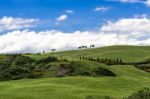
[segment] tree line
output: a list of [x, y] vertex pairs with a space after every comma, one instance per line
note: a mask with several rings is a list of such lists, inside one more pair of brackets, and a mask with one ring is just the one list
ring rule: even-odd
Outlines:
[[106, 64], [109, 65], [114, 65], [123, 64], [123, 63], [122, 59], [116, 58], [116, 59], [102, 58], [97, 57], [99, 58], [87, 57], [79, 57], [80, 60], [86, 60], [93, 61]]

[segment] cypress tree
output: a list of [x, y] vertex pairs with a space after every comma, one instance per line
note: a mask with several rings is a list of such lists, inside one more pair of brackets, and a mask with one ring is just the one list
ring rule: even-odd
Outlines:
[[104, 63], [104, 59], [102, 57], [101, 62]]
[[116, 63], [118, 64], [119, 63], [119, 59], [117, 57]]
[[98, 62], [100, 62], [99, 56], [97, 59]]
[[79, 59], [81, 60], [83, 58], [80, 57]]
[[122, 59], [120, 59], [120, 63], [122, 63]]
[[88, 60], [87, 56], [85, 59]]
[[106, 58], [105, 61], [106, 62], [109, 60]]
[[61, 55], [60, 59], [61, 57], [61, 61], [63, 57]]
[[81, 58], [84, 60], [85, 58], [86, 57]]

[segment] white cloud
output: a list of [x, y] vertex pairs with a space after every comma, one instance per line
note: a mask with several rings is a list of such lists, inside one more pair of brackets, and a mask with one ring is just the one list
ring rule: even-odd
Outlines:
[[[52, 31], [54, 30], [48, 31], [38, 32], [23, 30], [25, 31], [14, 31], [0, 36], [0, 53], [4, 53], [23, 52], [42, 52], [40, 51], [45, 50], [47, 51], [51, 49], [55, 48], [58, 50], [73, 49], [79, 47], [77, 46], [86, 45], [95, 44], [101, 46], [113, 44], [123, 44], [134, 43], [134, 40], [129, 40], [125, 37], [123, 35], [118, 37], [117, 35], [112, 33], [110, 34], [101, 33], [89, 32], [83, 32], [77, 31], [73, 33], [65, 33], [57, 31]], [[117, 42], [120, 41], [119, 43]]]
[[75, 12], [72, 10], [65, 10], [66, 13], [70, 13], [71, 14]]
[[62, 15], [60, 16], [55, 20], [60, 21], [64, 21], [69, 17], [66, 15]]
[[38, 32], [26, 30], [20, 31], [13, 31], [6, 34], [1, 35], [0, 38], [0, 53], [5, 53], [24, 52], [42, 52], [40, 51], [45, 50], [47, 51], [51, 49], [56, 48], [57, 50], [76, 49], [78, 46], [85, 45], [95, 44], [98, 48], [98, 46], [117, 45], [150, 45], [150, 29], [149, 31], [150, 23], [150, 19], [148, 18], [130, 18], [128, 19], [121, 19], [114, 22], [110, 21], [109, 21], [101, 27], [100, 28], [99, 30], [95, 31], [86, 31], [82, 32], [80, 31], [76, 31], [72, 33], [66, 33], [54, 30], [44, 31]]
[[150, 6], [150, 0], [147, 0], [146, 4], [149, 6]]
[[8, 17], [6, 16], [0, 19], [0, 31], [10, 30], [21, 29], [26, 28], [33, 27], [33, 25], [34, 23], [39, 21], [39, 19], [28, 19], [18, 18]]
[[129, 2], [133, 3], [137, 2], [141, 2], [143, 0], [119, 0], [122, 2]]
[[148, 6], [150, 6], [150, 0], [106, 0], [109, 1], [116, 1], [114, 2], [118, 1], [117, 2], [130, 3], [140, 3], [144, 4]]
[[146, 14], [138, 14], [133, 16], [136, 18], [146, 18], [150, 17]]
[[108, 21], [106, 25], [102, 26], [101, 30], [107, 32], [116, 32], [116, 33], [120, 32], [124, 33], [129, 32], [135, 32], [146, 33], [150, 33], [150, 28], [149, 30], [150, 24], [150, 19], [146, 18], [130, 18], [126, 19], [121, 19], [115, 22], [112, 22]]
[[110, 9], [109, 7], [97, 7], [93, 10], [96, 11], [106, 11]]
[[141, 0], [106, 0], [109, 1], [113, 1], [118, 2], [131, 3], [135, 3], [140, 2], [141, 3], [145, 1]]

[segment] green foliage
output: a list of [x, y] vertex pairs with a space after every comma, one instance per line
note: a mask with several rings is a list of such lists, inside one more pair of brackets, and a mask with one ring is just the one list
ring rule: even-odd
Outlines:
[[86, 98], [84, 99], [101, 99], [101, 97], [97, 96], [86, 96]]
[[[32, 78], [51, 77], [55, 77], [74, 76], [93, 76], [97, 77], [102, 76], [115, 76], [115, 74], [111, 71], [106, 68], [101, 67], [102, 64], [98, 64], [98, 66], [93, 65], [88, 61], [73, 61], [71, 62], [66, 59], [67, 58], [63, 58], [60, 60], [56, 57], [52, 56], [46, 57], [48, 58], [43, 58], [39, 60], [34, 60], [31, 58], [30, 57], [19, 54], [13, 54], [11, 55], [3, 55], [3, 59], [1, 56], [0, 65], [0, 80], [14, 80], [24, 78]], [[91, 61], [93, 61], [96, 59], [90, 58]], [[86, 59], [85, 57], [81, 59]]]
[[43, 76], [45, 71], [49, 70], [51, 67], [51, 65], [49, 63], [56, 61], [57, 61], [57, 58], [53, 56], [51, 57], [44, 58], [36, 61], [31, 58], [30, 57], [19, 54], [12, 54], [8, 55], [0, 55], [0, 80], [12, 80], [10, 79], [14, 80], [24, 78], [39, 78]]
[[18, 79], [26, 77], [30, 72], [31, 70], [32, 72], [32, 68], [35, 68], [30, 64], [33, 64], [31, 63], [35, 61], [29, 57], [20, 55], [21, 54], [11, 54], [9, 55], [5, 55], [5, 57], [1, 58], [0, 61], [0, 80], [5, 80]]
[[150, 99], [150, 89], [149, 88], [145, 88], [141, 90], [140, 90], [137, 92], [136, 93], [134, 92], [131, 96], [123, 98], [124, 99]]
[[73, 61], [71, 64], [71, 72], [72, 70], [71, 75], [89, 76], [97, 77], [104, 76], [116, 76], [113, 72], [108, 69], [107, 70], [107, 65], [102, 64], [98, 63], [96, 64], [95, 62], [85, 61]]
[[117, 59], [119, 58], [115, 59], [106, 59], [108, 58], [104, 59], [102, 58], [101, 60], [98, 56], [98, 58], [96, 58], [88, 57], [90, 58], [86, 57], [87, 58], [83, 57], [84, 58], [81, 57], [78, 59], [82, 60], [80, 59], [85, 60], [93, 61], [106, 64], [107, 65], [117, 65], [124, 64], [122, 61], [122, 59]]
[[51, 62], [57, 61], [58, 60], [57, 57], [52, 56], [54, 57], [49, 56], [51, 57], [44, 58], [37, 61], [37, 64], [44, 63], [45, 64]]
[[116, 76], [113, 72], [107, 69], [100, 67], [96, 67], [98, 68], [93, 69], [92, 73], [93, 71], [95, 74], [95, 76], [101, 75], [106, 76]]

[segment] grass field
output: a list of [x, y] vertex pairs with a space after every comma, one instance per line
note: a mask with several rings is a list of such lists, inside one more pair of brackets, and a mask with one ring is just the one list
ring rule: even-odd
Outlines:
[[91, 49], [79, 50], [75, 50], [59, 52], [48, 53], [39, 55], [28, 55], [31, 57], [35, 59], [38, 59], [52, 55], [59, 57], [63, 56], [65, 58], [70, 59], [82, 57], [82, 56], [93, 57], [107, 58], [114, 59], [118, 58], [123, 59], [124, 62], [137, 62], [142, 61], [148, 58], [150, 58], [150, 46], [110, 46], [106, 47], [96, 48]]
[[[100, 66], [109, 70], [110, 70], [118, 76], [114, 77], [98, 77], [76, 76], [64, 77], [58, 78], [54, 78], [30, 79], [26, 79], [0, 82], [0, 99], [86, 99], [87, 96], [92, 96], [96, 98], [94, 99], [104, 99], [105, 96], [109, 96], [113, 99], [120, 99], [125, 96], [128, 96], [139, 89], [146, 87], [150, 88], [150, 73], [148, 73], [138, 69], [131, 65], [123, 65], [125, 66], [119, 65], [109, 66], [100, 64], [96, 62], [84, 61], [79, 61], [80, 65], [82, 64], [83, 66], [84, 67], [80, 69], [95, 67], [93, 66]], [[46, 57], [50, 55], [54, 55], [59, 57], [62, 56], [71, 59], [75, 57], [86, 56], [98, 57], [117, 58], [121, 58], [125, 61], [132, 62], [136, 62], [146, 60], [144, 59], [150, 58], [150, 47], [142, 46], [144, 47], [132, 46], [110, 46], [112, 47], [107, 47], [91, 49], [84, 50], [78, 51], [69, 51], [50, 53], [42, 55], [31, 55], [29, 56], [35, 59], [39, 59], [43, 57]]]

